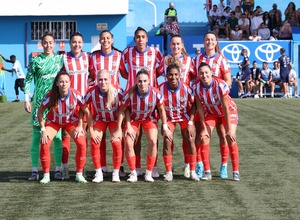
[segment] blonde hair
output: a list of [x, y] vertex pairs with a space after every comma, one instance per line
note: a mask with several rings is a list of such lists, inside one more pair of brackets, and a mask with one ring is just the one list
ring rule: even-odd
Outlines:
[[105, 107], [109, 110], [110, 110], [112, 106], [116, 101], [116, 97], [114, 91], [115, 87], [111, 84], [111, 76], [109, 71], [105, 69], [101, 69], [103, 70], [99, 70], [97, 74], [97, 78], [98, 78], [100, 74], [105, 73], [107, 73], [109, 77], [107, 78], [109, 78], [109, 82], [107, 94], [107, 102]]
[[181, 67], [182, 65], [180, 58], [171, 56], [172, 55], [168, 55], [165, 59], [165, 64], [168, 66], [173, 65], [177, 65], [175, 66]]

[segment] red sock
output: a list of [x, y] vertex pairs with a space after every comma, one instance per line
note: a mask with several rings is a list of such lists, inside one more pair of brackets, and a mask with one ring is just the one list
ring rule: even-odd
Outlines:
[[44, 173], [49, 173], [50, 171], [50, 165], [51, 161], [50, 152], [50, 146], [52, 141], [50, 141], [48, 140], [47, 144], [42, 144], [40, 140], [40, 144], [41, 147], [40, 152], [40, 157], [41, 163], [43, 170]]
[[171, 172], [172, 170], [172, 155], [166, 155], [168, 156], [163, 156], [163, 158], [165, 166], [166, 172]]
[[102, 138], [100, 146], [100, 150], [101, 154], [100, 153], [101, 159], [101, 167], [107, 166], [106, 165], [106, 137], [105, 133], [104, 133]]
[[77, 149], [76, 150], [76, 172], [82, 172], [85, 164], [86, 162], [86, 137], [82, 136], [79, 137], [74, 139], [74, 140], [76, 144]]
[[197, 154], [196, 161], [198, 162], [202, 162], [201, 151], [201, 144], [196, 144], [196, 150]]
[[207, 171], [205, 170], [210, 170], [210, 145], [206, 144], [208, 145], [203, 145], [201, 144], [201, 153], [202, 159], [204, 166], [204, 170]]
[[120, 169], [121, 162], [122, 158], [121, 159], [122, 155], [122, 145], [120, 141], [115, 141], [110, 144], [112, 144], [113, 152], [113, 168], [116, 169]]
[[91, 157], [93, 162], [94, 168], [94, 169], [98, 169], [101, 168], [101, 161], [100, 152], [100, 148], [99, 144], [96, 144], [93, 139], [90, 140], [91, 150], [90, 148], [91, 152]]
[[188, 154], [189, 161], [190, 167], [190, 171], [195, 171], [196, 167], [196, 154]]
[[136, 168], [141, 168], [141, 155], [136, 155]]
[[227, 164], [228, 161], [229, 149], [228, 145], [220, 145], [221, 159], [221, 163], [223, 164]]
[[189, 158], [188, 153], [189, 155], [188, 150], [188, 143], [184, 140], [183, 139], [182, 145], [184, 157], [184, 163], [187, 164], [189, 163]]
[[233, 144], [235, 145], [229, 146], [230, 154], [232, 165], [232, 170], [235, 171], [239, 171], [239, 153], [238, 146], [237, 144]]
[[70, 139], [72, 139], [68, 136], [69, 137], [62, 137], [62, 149], [63, 147], [62, 162], [63, 164], [67, 164], [68, 163], [68, 159], [70, 150]]
[[147, 156], [147, 169], [148, 171], [152, 171], [155, 163], [155, 161], [157, 157], [155, 157]]
[[122, 146], [122, 150], [121, 163], [124, 163], [124, 158], [125, 146], [125, 142], [123, 137], [121, 142]]
[[136, 169], [136, 156], [132, 156], [130, 157], [126, 157], [127, 162], [130, 169], [130, 171], [132, 171]]

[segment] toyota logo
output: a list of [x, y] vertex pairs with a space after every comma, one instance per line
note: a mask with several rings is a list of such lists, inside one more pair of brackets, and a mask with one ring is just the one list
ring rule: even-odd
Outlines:
[[239, 44], [230, 44], [226, 46], [222, 49], [222, 51], [223, 55], [227, 58], [229, 63], [237, 63], [242, 62], [243, 58], [240, 55], [242, 49], [246, 49], [248, 57], [250, 57], [250, 52], [249, 47], [248, 49], [245, 45]]
[[[263, 62], [267, 62], [269, 63], [273, 62], [278, 59], [278, 58], [280, 55], [279, 51], [280, 51], [281, 46], [277, 44], [273, 43], [265, 43], [267, 44], [263, 44], [256, 48], [255, 53], [256, 58]], [[276, 54], [277, 53], [279, 54]]]

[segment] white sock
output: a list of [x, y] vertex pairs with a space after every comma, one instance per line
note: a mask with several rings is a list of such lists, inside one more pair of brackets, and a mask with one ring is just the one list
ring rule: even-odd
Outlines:
[[32, 172], [38, 172], [38, 168], [36, 167], [32, 167]]
[[67, 169], [68, 167], [68, 163], [63, 163], [62, 165], [63, 169]]
[[61, 166], [56, 166], [56, 171], [61, 171]]

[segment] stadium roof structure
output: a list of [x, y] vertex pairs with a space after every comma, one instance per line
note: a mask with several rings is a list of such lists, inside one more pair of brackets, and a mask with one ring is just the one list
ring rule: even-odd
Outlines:
[[127, 14], [128, 10], [129, 0], [5, 0], [1, 1], [1, 5], [0, 16], [61, 16], [84, 15], [112, 15]]

